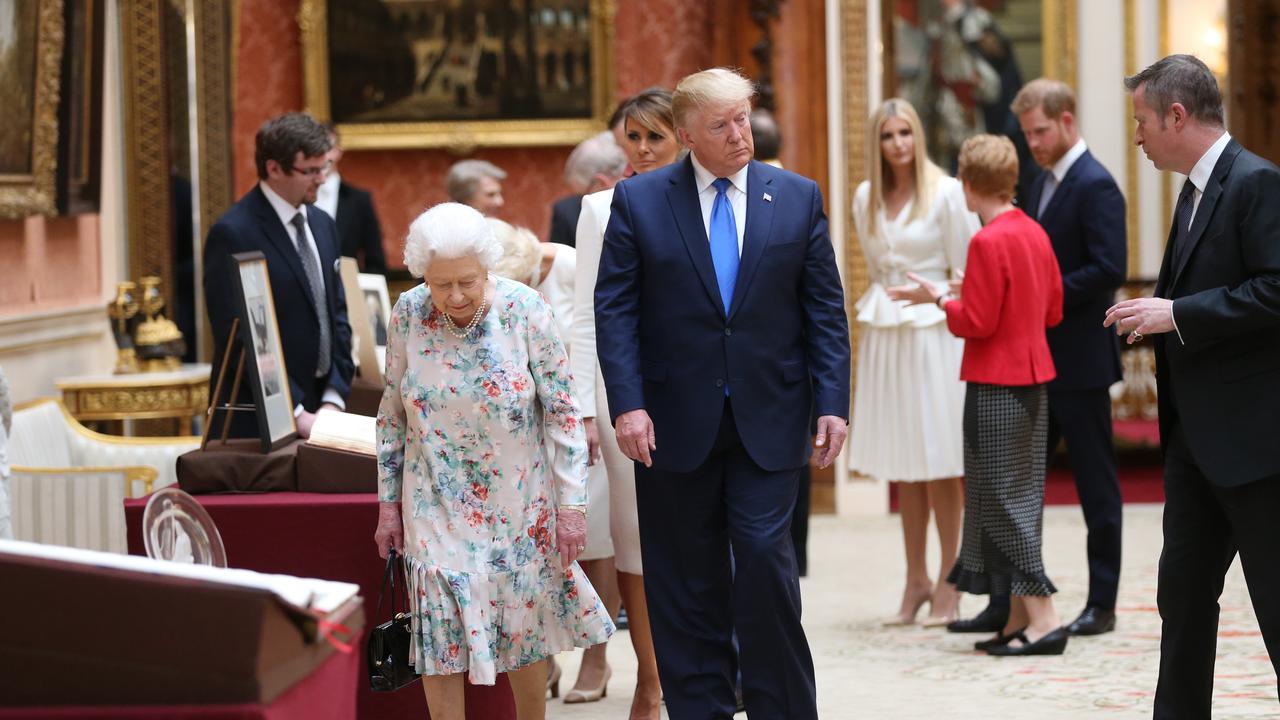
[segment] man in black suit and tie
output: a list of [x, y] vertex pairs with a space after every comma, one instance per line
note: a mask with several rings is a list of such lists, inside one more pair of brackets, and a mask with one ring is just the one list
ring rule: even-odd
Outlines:
[[1048, 449], [1051, 454], [1064, 438], [1088, 531], [1087, 550], [1090, 575], [1087, 606], [1068, 628], [1072, 635], [1094, 635], [1113, 631], [1121, 561], [1122, 504], [1113, 446], [1110, 386], [1122, 378], [1118, 338], [1096, 321], [1115, 302], [1115, 292], [1126, 278], [1126, 246], [1125, 199], [1110, 172], [1090, 153], [1075, 124], [1075, 98], [1072, 89], [1063, 82], [1041, 78], [1024, 85], [1011, 105], [1036, 163], [1044, 170], [1031, 184], [1023, 209], [1049, 234], [1063, 278], [1064, 316], [1062, 323], [1046, 332], [1058, 377], [1049, 384], [1050, 415]]
[[387, 269], [381, 227], [369, 192], [346, 182], [339, 174], [338, 167], [344, 153], [335, 130], [331, 124], [326, 124], [331, 146], [328, 156], [330, 167], [325, 180], [317, 191], [314, 206], [324, 211], [336, 222], [342, 256], [356, 258], [361, 272], [385, 274]]
[[1244, 149], [1225, 131], [1221, 95], [1213, 74], [1197, 57], [1173, 54], [1126, 80], [1137, 124], [1135, 139], [1156, 167], [1189, 175], [1178, 201], [1154, 297], [1124, 301], [1109, 309], [1103, 322], [1132, 343], [1148, 338], [1155, 346], [1161, 439], [1165, 465], [1164, 545], [1160, 560], [1158, 604], [1162, 619], [1161, 660], [1154, 714], [1156, 718], [1210, 718], [1220, 594], [1226, 571], [1238, 553], [1273, 669], [1280, 663], [1280, 522], [1280, 275], [1280, 168]]
[[[232, 255], [257, 250], [265, 254], [298, 431], [303, 438], [308, 437], [316, 414], [323, 406], [343, 410], [354, 371], [345, 296], [338, 271], [339, 245], [334, 220], [311, 205], [328, 167], [329, 136], [323, 125], [304, 113], [290, 113], [267, 121], [257, 133], [254, 152], [260, 182], [219, 219], [209, 232], [204, 249], [204, 287], [214, 345], [212, 378], [217, 378], [231, 324], [239, 305], [234, 293], [237, 264]], [[251, 413], [236, 413], [231, 430], [235, 437], [255, 436], [256, 421]], [[252, 402], [247, 383], [242, 385], [238, 402]], [[221, 421], [216, 419], [210, 434], [221, 432]]]

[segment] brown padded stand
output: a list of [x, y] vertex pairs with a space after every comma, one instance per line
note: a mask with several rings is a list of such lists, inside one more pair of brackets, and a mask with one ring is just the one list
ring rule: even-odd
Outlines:
[[233, 439], [223, 443], [212, 439], [204, 450], [193, 450], [178, 457], [176, 468], [177, 483], [181, 489], [193, 495], [238, 492], [273, 492], [298, 490], [296, 466], [296, 454], [303, 440], [296, 440], [268, 454], [262, 454], [260, 441], [256, 439]]
[[[268, 703], [317, 668], [334, 650], [328, 642], [314, 638], [314, 620], [284, 605], [269, 591], [4, 553], [0, 553], [0, 574], [7, 587], [24, 591], [0, 593], [0, 613], [6, 629], [0, 635], [0, 706], [61, 705], [189, 704], [244, 702]], [[357, 637], [365, 621], [358, 597], [329, 618], [342, 623]]]
[[377, 493], [377, 464], [375, 456], [338, 449], [321, 447], [304, 443], [297, 449], [297, 490], [301, 492], [332, 493]]

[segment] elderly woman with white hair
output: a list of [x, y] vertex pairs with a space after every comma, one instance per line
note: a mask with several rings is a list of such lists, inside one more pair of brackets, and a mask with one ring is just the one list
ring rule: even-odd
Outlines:
[[481, 213], [460, 204], [447, 203], [430, 208], [411, 224], [404, 257], [410, 272], [427, 282], [401, 295], [390, 318], [386, 383], [377, 423], [381, 511], [374, 539], [383, 558], [393, 548], [405, 554], [413, 620], [412, 660], [423, 681], [431, 716], [437, 720], [464, 718], [463, 674], [476, 684], [493, 684], [497, 673], [508, 672], [520, 720], [545, 717], [546, 659], [560, 651], [603, 643], [615, 629], [602, 603], [576, 562], [586, 543], [586, 445], [580, 412], [571, 394], [568, 359], [548, 303], [531, 287], [489, 274], [503, 251]]

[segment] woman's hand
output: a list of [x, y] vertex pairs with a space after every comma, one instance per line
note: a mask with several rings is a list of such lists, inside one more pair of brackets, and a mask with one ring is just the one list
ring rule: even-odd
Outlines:
[[600, 446], [599, 431], [596, 423], [596, 419], [592, 417], [584, 418], [585, 431], [588, 447], [588, 455], [587, 462], [588, 466], [594, 466], [600, 457]]
[[374, 539], [379, 551], [379, 556], [383, 559], [387, 558], [390, 550], [394, 549], [402, 555], [404, 550], [403, 525], [400, 506], [399, 502], [380, 502], [379, 507], [379, 517]]
[[556, 546], [562, 560], [563, 566], [567, 569], [584, 550], [587, 537], [586, 512], [576, 508], [563, 508], [557, 511], [557, 529]]
[[945, 287], [937, 287], [924, 278], [914, 273], [907, 273], [907, 277], [917, 284], [913, 286], [906, 285], [887, 288], [886, 292], [891, 299], [906, 301], [909, 305], [920, 304], [934, 304], [946, 291]]

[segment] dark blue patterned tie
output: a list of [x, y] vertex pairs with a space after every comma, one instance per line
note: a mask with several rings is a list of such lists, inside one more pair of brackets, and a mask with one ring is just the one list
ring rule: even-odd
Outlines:
[[290, 220], [297, 233], [295, 245], [308, 280], [309, 291], [317, 314], [319, 329], [319, 356], [317, 360], [316, 378], [328, 375], [331, 363], [330, 352], [330, 336], [329, 317], [325, 300], [325, 287], [316, 256], [311, 251], [305, 229], [305, 219], [300, 211]]

